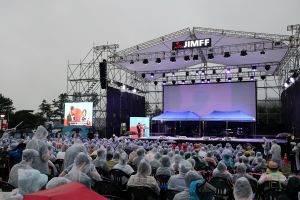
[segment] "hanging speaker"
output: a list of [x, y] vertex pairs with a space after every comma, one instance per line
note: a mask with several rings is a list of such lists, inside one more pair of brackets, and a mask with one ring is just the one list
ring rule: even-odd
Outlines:
[[106, 89], [107, 87], [107, 63], [105, 59], [104, 58], [103, 62], [101, 62], [99, 63], [100, 73], [100, 81], [101, 89]]

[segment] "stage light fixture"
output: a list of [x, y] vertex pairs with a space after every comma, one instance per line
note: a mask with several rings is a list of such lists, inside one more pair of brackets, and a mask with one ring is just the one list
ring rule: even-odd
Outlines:
[[208, 59], [213, 59], [214, 57], [213, 53], [208, 53], [207, 55]]
[[298, 72], [294, 72], [292, 76], [295, 80], [299, 75]]
[[198, 55], [193, 55], [193, 60], [198, 60]]
[[281, 45], [281, 41], [277, 41], [273, 44], [276, 46], [277, 46]]
[[190, 59], [190, 58], [187, 54], [185, 57], [184, 55], [184, 60], [187, 61], [191, 60]]
[[195, 84], [195, 79], [192, 79], [191, 82], [193, 84]]
[[157, 85], [158, 83], [158, 81], [154, 81], [154, 85]]
[[201, 79], [201, 83], [204, 83], [205, 81], [205, 79]]
[[201, 73], [203, 76], [205, 74], [205, 70], [202, 70]]
[[271, 66], [269, 65], [265, 65], [265, 70], [268, 71], [270, 70]]
[[239, 74], [240, 73], [242, 73], [242, 68], [240, 66], [238, 69]]
[[289, 80], [291, 83], [295, 83], [295, 78], [294, 77], [290, 77]]
[[142, 73], [141, 77], [142, 75], [142, 78], [145, 78], [146, 74], [145, 76], [145, 73]]
[[231, 72], [231, 69], [229, 68], [227, 68], [226, 71], [227, 74]]
[[135, 88], [131, 91], [134, 93], [138, 92], [137, 91]]
[[265, 51], [263, 50], [259, 53], [262, 55], [266, 54], [265, 53]]
[[163, 81], [163, 85], [167, 84], [166, 83], [166, 81]]
[[196, 71], [196, 75], [199, 75], [199, 71]]
[[210, 79], [207, 79], [207, 83], [210, 83]]
[[151, 76], [152, 79], [154, 77], [154, 73], [151, 73], [150, 77]]
[[253, 81], [254, 80], [254, 76], [250, 76], [250, 80]]
[[164, 74], [163, 72], [162, 77], [165, 77], [165, 73]]
[[211, 73], [216, 74], [216, 69], [213, 69], [213, 72]]
[[175, 72], [172, 72], [172, 76], [174, 77], [175, 76]]
[[233, 78], [229, 77], [227, 79], [230, 83], [232, 79]]
[[132, 60], [131, 59], [130, 64], [134, 64], [134, 61]]
[[173, 56], [171, 57], [170, 58], [171, 63], [172, 62], [176, 62], [176, 58]]
[[122, 85], [121, 88], [121, 90], [126, 90], [126, 86], [124, 85]]
[[243, 79], [243, 77], [238, 77], [238, 81], [239, 79], [240, 83]]
[[185, 80], [181, 80], [182, 84], [185, 84]]
[[256, 71], [257, 67], [256, 66], [252, 66], [252, 71]]
[[186, 75], [187, 76], [189, 76], [189, 72], [187, 70]]
[[176, 80], [172, 80], [172, 84], [175, 85], [176, 84]]
[[240, 55], [241, 56], [246, 56], [247, 55], [247, 51], [245, 50], [241, 50]]
[[219, 83], [221, 80], [222, 79], [218, 78], [215, 80]]
[[156, 62], [155, 60], [156, 63], [161, 63], [161, 58], [156, 58]]
[[286, 88], [290, 87], [289, 86], [289, 85], [286, 81], [284, 84], [285, 89]]
[[224, 56], [225, 58], [229, 58], [231, 56], [230, 53], [231, 52], [224, 52]]
[[265, 75], [261, 75], [261, 79], [264, 80], [266, 79], [266, 76]]
[[143, 64], [148, 64], [149, 63], [148, 59], [143, 59]]

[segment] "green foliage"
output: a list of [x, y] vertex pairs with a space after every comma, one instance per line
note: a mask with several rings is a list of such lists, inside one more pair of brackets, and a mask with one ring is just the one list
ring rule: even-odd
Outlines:
[[14, 109], [15, 111], [14, 105], [13, 107], [13, 102], [10, 98], [4, 97], [1, 93], [0, 96], [0, 113], [8, 114], [9, 113], [13, 111]]
[[52, 117], [57, 118], [59, 118], [61, 122], [62, 123], [63, 123], [64, 113], [64, 104], [69, 101], [68, 95], [65, 93], [63, 93], [58, 96], [58, 100], [54, 99], [52, 102], [52, 109], [53, 107], [52, 113]]

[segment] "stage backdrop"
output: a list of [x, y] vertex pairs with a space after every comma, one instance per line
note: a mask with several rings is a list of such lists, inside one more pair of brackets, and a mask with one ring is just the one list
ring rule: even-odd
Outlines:
[[64, 126], [76, 125], [81, 126], [92, 126], [93, 107], [93, 103], [91, 102], [75, 102], [71, 103], [65, 103], [64, 122]]
[[130, 131], [133, 132], [137, 132], [137, 127], [138, 123], [140, 123], [141, 131], [141, 137], [149, 137], [150, 135], [149, 129], [150, 127], [150, 118], [148, 117], [130, 117]]
[[205, 116], [209, 114], [214, 111], [240, 111], [252, 117], [254, 122], [256, 119], [256, 84], [255, 80], [250, 82], [243, 82], [221, 83], [194, 84], [180, 85], [167, 85], [163, 87], [164, 112], [169, 111], [180, 112], [187, 111], [191, 111], [196, 113], [201, 116]]
[[145, 97], [135, 94], [127, 92], [121, 92], [120, 89], [113, 88], [108, 86], [107, 91], [107, 108], [106, 113], [107, 111], [106, 122], [106, 137], [110, 137], [113, 133], [119, 136], [120, 134], [121, 123], [126, 123], [126, 130], [129, 130], [129, 123], [130, 117], [134, 116], [139, 117], [145, 117]]

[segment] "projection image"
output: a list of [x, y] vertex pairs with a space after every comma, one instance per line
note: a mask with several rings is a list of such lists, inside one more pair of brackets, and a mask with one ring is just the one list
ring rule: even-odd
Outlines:
[[215, 83], [205, 84], [181, 85], [166, 85], [163, 89], [164, 112], [169, 111], [178, 112], [191, 111], [197, 113], [203, 120], [220, 121], [256, 121], [256, 82], [252, 81], [250, 82]]
[[130, 117], [130, 131], [132, 132], [136, 132], [140, 134], [140, 137], [149, 137], [150, 135], [149, 130], [150, 122], [150, 118], [148, 117]]
[[75, 102], [71, 103], [65, 103], [64, 122], [64, 126], [92, 126], [92, 119], [93, 103], [89, 102]]

